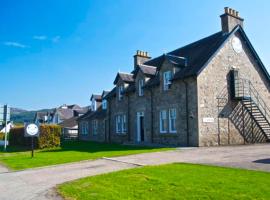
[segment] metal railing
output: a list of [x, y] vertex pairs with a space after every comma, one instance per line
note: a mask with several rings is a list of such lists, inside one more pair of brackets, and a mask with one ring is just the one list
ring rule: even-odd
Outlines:
[[270, 120], [270, 110], [265, 102], [253, 85], [250, 80], [244, 79], [235, 79], [235, 97], [244, 100], [251, 100], [249, 101], [255, 103], [258, 108], [260, 111], [264, 116], [268, 122], [269, 124]]

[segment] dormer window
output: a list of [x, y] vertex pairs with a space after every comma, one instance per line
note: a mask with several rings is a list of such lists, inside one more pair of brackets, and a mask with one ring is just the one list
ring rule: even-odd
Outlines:
[[122, 85], [118, 87], [118, 99], [120, 102], [123, 98], [124, 86]]
[[108, 100], [104, 99], [102, 101], [102, 109], [105, 110], [107, 109], [107, 101]]
[[169, 90], [170, 86], [171, 86], [172, 72], [171, 71], [167, 71], [163, 73], [163, 85], [164, 91]]
[[144, 87], [143, 89], [144, 85], [144, 80], [142, 79], [140, 79], [138, 83], [138, 88], [139, 92], [138, 90], [139, 96], [143, 96], [144, 94]]
[[96, 111], [97, 105], [96, 106], [96, 102], [93, 98], [91, 106], [92, 111]]

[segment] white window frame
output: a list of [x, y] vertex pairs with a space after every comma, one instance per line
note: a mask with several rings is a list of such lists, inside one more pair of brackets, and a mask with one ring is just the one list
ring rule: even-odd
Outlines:
[[[176, 125], [177, 113], [176, 108], [171, 108], [173, 109], [169, 109], [169, 132], [172, 133], [177, 133]], [[174, 120], [174, 130], [172, 126], [173, 125], [172, 121]]]
[[122, 128], [121, 115], [116, 115], [116, 133], [118, 134], [122, 133]]
[[88, 123], [86, 122], [82, 122], [81, 125], [81, 129], [82, 135], [87, 135], [88, 133]]
[[123, 134], [127, 133], [127, 128], [128, 124], [127, 123], [127, 119], [126, 115], [116, 115], [116, 133], [119, 134]]
[[163, 73], [163, 87], [164, 91], [166, 91], [170, 89], [171, 82], [172, 76], [172, 71], [167, 71]]
[[108, 100], [104, 99], [102, 101], [102, 109], [105, 110], [107, 109], [107, 101]]
[[122, 133], [126, 133], [127, 131], [127, 120], [126, 115], [122, 115]]
[[93, 120], [92, 123], [92, 127], [93, 135], [97, 135], [98, 134], [97, 129], [98, 131], [98, 121], [97, 120]]
[[92, 111], [96, 111], [97, 107], [96, 99], [95, 101], [93, 98], [92, 102], [92, 106], [91, 104], [92, 110]]
[[142, 79], [141, 78], [138, 82], [138, 87], [139, 91], [138, 89], [139, 96], [144, 96], [144, 87], [143, 89], [144, 85], [144, 80]]
[[124, 87], [125, 86], [121, 85], [118, 87], [118, 99], [120, 102], [123, 98], [123, 95]]
[[[160, 133], [167, 133], [167, 110], [161, 110], [160, 113]], [[164, 127], [162, 126], [164, 125]], [[163, 123], [164, 121], [164, 124]]]

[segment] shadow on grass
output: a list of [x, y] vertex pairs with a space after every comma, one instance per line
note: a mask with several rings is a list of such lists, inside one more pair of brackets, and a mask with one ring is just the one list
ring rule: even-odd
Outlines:
[[32, 149], [30, 147], [22, 146], [7, 146], [7, 151], [4, 151], [4, 147], [2, 146], [0, 146], [0, 152], [5, 153], [14, 153], [28, 151]]
[[268, 159], [261, 159], [253, 161], [255, 163], [268, 164], [270, 164], [270, 158], [266, 158]]
[[127, 150], [125, 151], [134, 150], [148, 150], [161, 149], [165, 147], [156, 147], [128, 145], [114, 144], [104, 143], [80, 141], [69, 141], [67, 142], [63, 142], [60, 148], [55, 149], [51, 149], [43, 150], [39, 153], [46, 152], [59, 152], [70, 151], [87, 152], [91, 153], [109, 151], [122, 151]]

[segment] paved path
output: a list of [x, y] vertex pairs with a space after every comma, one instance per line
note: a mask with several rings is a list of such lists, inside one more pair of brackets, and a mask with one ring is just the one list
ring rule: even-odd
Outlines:
[[53, 189], [58, 184], [80, 178], [115, 171], [132, 168], [143, 165], [153, 165], [177, 162], [197, 163], [204, 164], [252, 169], [266, 171], [270, 171], [270, 144], [266, 144], [262, 145], [241, 146], [227, 147], [194, 148], [185, 148], [174, 151], [140, 154], [107, 159], [106, 158], [93, 161], [87, 161], [76, 163], [55, 166], [15, 172], [0, 173], [0, 200], [45, 200], [60, 199], [62, 198], [57, 196]]
[[6, 172], [10, 171], [8, 169], [8, 167], [7, 169], [4, 165], [3, 167], [0, 163], [0, 174]]

